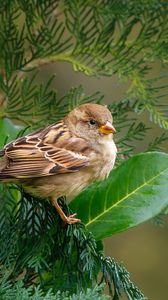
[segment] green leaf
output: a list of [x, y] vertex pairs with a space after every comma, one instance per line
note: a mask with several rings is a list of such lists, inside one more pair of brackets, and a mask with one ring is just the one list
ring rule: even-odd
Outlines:
[[23, 129], [23, 127], [18, 125], [14, 125], [8, 118], [2, 118], [4, 119], [0, 119], [0, 149], [8, 142], [16, 138], [18, 133]]
[[126, 161], [116, 169], [112, 171], [108, 179], [103, 182], [94, 184], [82, 193], [72, 202], [71, 207], [77, 213], [79, 218], [85, 223], [88, 230], [92, 232], [97, 240], [107, 237], [115, 233], [120, 232], [135, 226], [151, 218], [161, 212], [168, 204], [168, 155], [164, 153], [154, 152], [149, 152], [147, 153], [139, 154]]

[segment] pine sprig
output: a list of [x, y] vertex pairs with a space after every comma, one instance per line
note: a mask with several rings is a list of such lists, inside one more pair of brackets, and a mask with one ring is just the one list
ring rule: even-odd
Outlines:
[[167, 130], [168, 126], [168, 112], [167, 103], [168, 89], [168, 85], [166, 84], [161, 84], [161, 79], [162, 81], [165, 77], [166, 76], [157, 77], [150, 79], [142, 79], [139, 75], [134, 73], [134, 78], [130, 87], [128, 91], [129, 99], [135, 103], [136, 101], [136, 108], [139, 113], [144, 111], [145, 110], [149, 111], [150, 120], [157, 124], [161, 127]]
[[148, 149], [147, 147], [147, 151], [163, 151], [164, 147], [163, 148], [162, 144], [168, 141], [168, 134], [167, 136], [166, 132], [162, 133], [159, 137], [157, 137], [150, 143], [149, 144]]
[[18, 70], [21, 66], [24, 59], [25, 53], [25, 29], [24, 24], [21, 30], [19, 30], [17, 24], [16, 26], [16, 21], [20, 16], [20, 14], [17, 9], [16, 6], [10, 5], [10, 1], [6, 1], [6, 6], [4, 11], [0, 11], [0, 17], [1, 31], [0, 38], [1, 56], [0, 60], [1, 70], [7, 82], [9, 81], [14, 71]]
[[[116, 262], [104, 257], [98, 243], [95, 240], [91, 233], [86, 230], [83, 224], [79, 224], [72, 226], [63, 226], [61, 221], [54, 209], [48, 202], [33, 198], [22, 191], [22, 200], [16, 205], [13, 217], [13, 225], [9, 228], [8, 237], [10, 237], [10, 249], [1, 255], [1, 264], [6, 270], [6, 279], [14, 281], [22, 279], [25, 285], [40, 284], [42, 288], [52, 287], [53, 291], [61, 290], [63, 291], [67, 290], [74, 292], [78, 290], [86, 290], [88, 286], [93, 287], [98, 281], [98, 275], [101, 270], [102, 274], [102, 281], [108, 284], [112, 299], [120, 299], [121, 294], [124, 292], [129, 300], [141, 299], [142, 293], [134, 285], [129, 278], [128, 272]], [[60, 203], [67, 214], [69, 209], [60, 198]], [[1, 279], [5, 275], [1, 272]], [[2, 249], [5, 242], [2, 240]], [[3, 235], [2, 229], [1, 234]]]
[[[35, 83], [36, 75], [35, 73], [32, 77], [25, 77], [22, 81], [18, 80], [16, 76], [7, 84], [3, 80], [0, 80], [1, 88], [6, 96], [4, 100], [6, 104], [3, 110], [3, 116], [14, 120], [18, 120], [27, 126], [31, 126], [33, 128], [39, 128], [48, 124], [49, 123], [54, 123], [58, 121], [64, 117], [70, 111], [75, 107], [83, 103], [90, 102], [100, 103], [103, 97], [99, 92], [94, 93], [91, 95], [85, 95], [82, 87], [80, 85], [79, 87], [70, 89], [63, 97], [59, 97], [56, 91], [51, 88], [54, 78], [54, 76], [51, 77], [46, 84], [39, 84]], [[45, 115], [45, 118], [42, 117]]]
[[[28, 119], [28, 107], [32, 107], [25, 93], [18, 92], [22, 89], [20, 82], [20, 75], [24, 78], [26, 74], [22, 70], [30, 70], [45, 63], [59, 60], [71, 62], [76, 71], [81, 71], [88, 75], [95, 75], [95, 76], [116, 74], [132, 81], [129, 91], [129, 97], [133, 102], [137, 101], [137, 107], [149, 110], [151, 120], [159, 124], [162, 128], [167, 128], [167, 110], [164, 99], [161, 103], [162, 94], [160, 95], [161, 86], [153, 86], [153, 80], [148, 80], [144, 78], [149, 69], [149, 63], [155, 58], [165, 59], [165, 51], [168, 42], [166, 36], [167, 31], [168, 5], [162, 2], [154, 1], [149, 5], [143, 0], [140, 1], [141, 5], [134, 5], [134, 1], [130, 1], [129, 7], [125, 1], [121, 1], [120, 6], [118, 3], [106, 1], [99, 1], [96, 4], [89, 1], [56, 1], [50, 0], [41, 2], [32, 0], [27, 3], [21, 0], [16, 1], [7, 1], [5, 6], [0, 11], [0, 21], [1, 26], [0, 44], [2, 51], [0, 62], [1, 67], [0, 86], [2, 90], [2, 112], [8, 105], [9, 117], [20, 116], [22, 111], [21, 120]], [[57, 102], [56, 95], [45, 93], [45, 88], [41, 85], [40, 91], [35, 94], [36, 99], [42, 92], [42, 97], [41, 102], [46, 103], [47, 98], [54, 98], [53, 102]], [[35, 121], [39, 122], [40, 116], [42, 116], [43, 108], [41, 107], [41, 112], [34, 115]], [[25, 82], [23, 78], [23, 90]], [[133, 31], [137, 33], [132, 36]], [[27, 89], [31, 95], [31, 91]]]
[[32, 300], [89, 300], [108, 300], [110, 296], [104, 295], [102, 295], [103, 287], [103, 285], [99, 286], [97, 285], [92, 289], [87, 288], [86, 292], [82, 291], [81, 291], [76, 294], [70, 295], [70, 293], [68, 292], [62, 292], [62, 294], [59, 290], [57, 293], [53, 293], [50, 289], [47, 293], [42, 290], [39, 286], [35, 288], [31, 287], [25, 288], [23, 282], [19, 281], [12, 285], [8, 282], [7, 281], [4, 281], [0, 282], [0, 294], [1, 300], [6, 300], [8, 299], [13, 300], [17, 299]]
[[[0, 253], [0, 275], [2, 271], [4, 277], [9, 276], [12, 271], [12, 265], [15, 259], [15, 252], [16, 248], [14, 247], [13, 246], [13, 242], [16, 238], [16, 234], [13, 216], [13, 212], [14, 208], [16, 205], [16, 201], [17, 197], [19, 200], [19, 193], [16, 187], [12, 187], [3, 186], [1, 183], [0, 188], [0, 232], [1, 230], [0, 237], [1, 250]], [[5, 264], [3, 263], [5, 260]], [[5, 202], [4, 200], [5, 197]], [[6, 254], [8, 253], [9, 255]]]
[[135, 116], [136, 116], [137, 107], [137, 103], [135, 100], [134, 102], [129, 100], [123, 100], [119, 102], [114, 102], [113, 104], [109, 105], [109, 109], [110, 109], [114, 118], [114, 123], [118, 134], [115, 140], [118, 147], [118, 163], [122, 161], [123, 157], [124, 159], [134, 154], [135, 147], [135, 142], [136, 140], [136, 144], [144, 139], [150, 128], [147, 127], [144, 123], [140, 122], [138, 122]]
[[[39, 64], [53, 61], [62, 60], [71, 62], [76, 70], [81, 71], [88, 75], [110, 75], [116, 72], [120, 75], [130, 74], [136, 70], [143, 76], [149, 67], [145, 65], [146, 60], [151, 60], [151, 53], [152, 53], [152, 58], [157, 57], [165, 58], [165, 50], [167, 43], [166, 32], [167, 34], [167, 12], [168, 8], [166, 4], [157, 2], [147, 5], [145, 1], [141, 1], [141, 8], [132, 1], [130, 2], [129, 6], [123, 1], [119, 4], [101, 1], [96, 4], [89, 1], [55, 1], [51, 0], [42, 3], [38, 1], [29, 1], [29, 5], [22, 1], [17, 1], [17, 6], [14, 0], [12, 4], [8, 1], [7, 10], [11, 4], [10, 10], [16, 9], [20, 14], [25, 16], [25, 24], [21, 30], [24, 34], [24, 40], [28, 40], [31, 47], [26, 47], [22, 45], [24, 57], [23, 61], [18, 66], [27, 68], [29, 64]], [[140, 29], [134, 37], [130, 38], [131, 33], [137, 26], [139, 25]], [[12, 36], [15, 40], [16, 33]], [[120, 10], [120, 14], [116, 13]], [[67, 37], [65, 39], [65, 31]]]
[[[109, 287], [110, 293], [113, 297], [114, 300], [119, 300], [122, 295], [125, 294], [129, 300], [134, 299], [134, 300], [141, 299], [147, 300], [138, 288], [131, 282], [129, 272], [122, 265], [118, 264], [115, 260], [110, 258], [111, 257], [102, 257], [102, 268], [103, 270], [102, 281], [105, 280]], [[113, 283], [115, 283], [114, 285], [113, 287]]]

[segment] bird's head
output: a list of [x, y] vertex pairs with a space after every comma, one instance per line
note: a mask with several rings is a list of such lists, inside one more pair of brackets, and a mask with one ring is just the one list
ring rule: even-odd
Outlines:
[[65, 119], [65, 123], [68, 123], [68, 125], [72, 133], [79, 137], [84, 138], [93, 142], [95, 142], [103, 138], [107, 139], [111, 139], [116, 131], [113, 125], [113, 121], [111, 113], [106, 106], [90, 103], [85, 103], [87, 104], [83, 104], [71, 111]]

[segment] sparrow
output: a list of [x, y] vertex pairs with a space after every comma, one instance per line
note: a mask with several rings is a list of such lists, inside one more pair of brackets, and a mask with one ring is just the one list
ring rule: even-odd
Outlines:
[[113, 125], [113, 121], [111, 113], [106, 106], [90, 103], [85, 103], [74, 109], [65, 117], [59, 122], [48, 126], [35, 132], [19, 138], [7, 144], [0, 152], [0, 181], [14, 183], [21, 186], [29, 193], [34, 196], [41, 198], [49, 198], [56, 209], [61, 218], [65, 223], [72, 224], [76, 223], [80, 221], [75, 214], [66, 216], [62, 209], [58, 204], [57, 199], [64, 195], [69, 202], [72, 199], [93, 182], [103, 180], [108, 176], [114, 165], [117, 153], [117, 149], [113, 139], [113, 135], [116, 131]]

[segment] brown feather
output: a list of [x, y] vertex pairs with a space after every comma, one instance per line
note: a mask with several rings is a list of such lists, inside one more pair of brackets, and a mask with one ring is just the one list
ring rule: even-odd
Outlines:
[[[5, 157], [7, 161], [6, 165], [1, 171], [0, 175], [0, 179], [4, 179], [10, 177], [19, 179], [20, 178], [28, 178], [44, 176], [50, 176], [58, 173], [75, 172], [88, 164], [88, 158], [84, 155], [80, 154], [80, 148], [78, 153], [70, 150], [77, 143], [79, 149], [79, 139], [74, 140], [71, 135], [67, 127], [63, 123], [59, 123], [48, 127], [43, 130], [37, 132], [18, 139], [17, 140], [6, 145], [2, 153]], [[63, 147], [58, 147], [63, 145], [62, 141], [66, 141], [69, 138], [68, 149], [65, 148], [65, 142]]]

